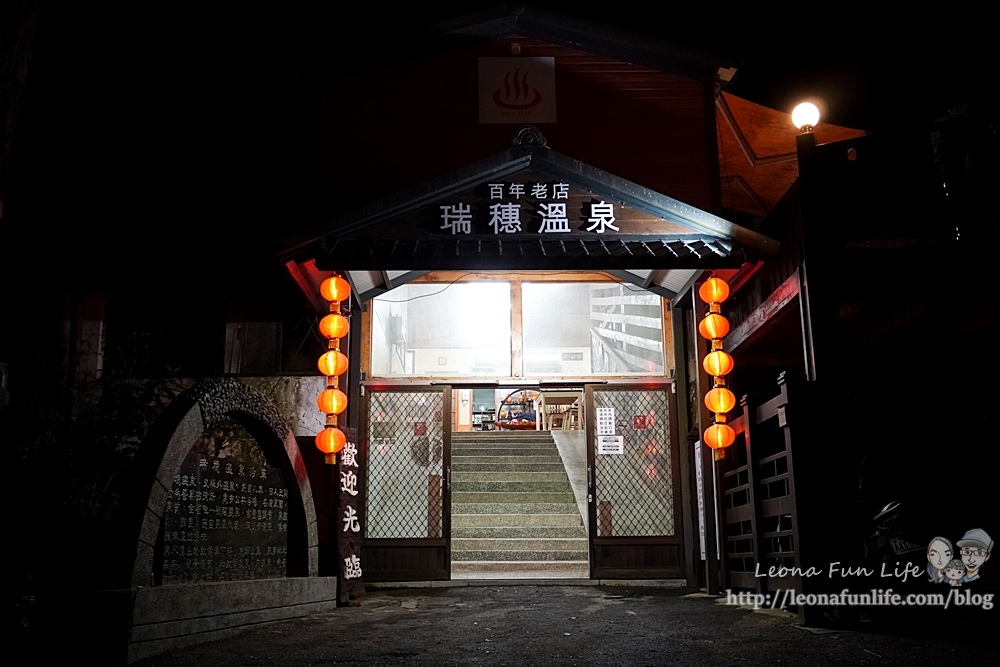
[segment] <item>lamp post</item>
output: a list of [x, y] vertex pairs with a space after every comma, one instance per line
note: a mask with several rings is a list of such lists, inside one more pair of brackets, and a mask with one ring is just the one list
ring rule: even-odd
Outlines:
[[820, 114], [818, 107], [811, 102], [802, 102], [793, 109], [791, 117], [793, 125], [803, 133], [811, 133], [819, 122]]
[[[796, 145], [801, 214], [804, 221], [802, 235], [802, 255], [804, 260], [799, 270], [801, 287], [800, 300], [802, 308], [806, 379], [815, 382], [819, 377], [820, 359], [833, 351], [827, 341], [837, 326], [834, 289], [830, 282], [839, 253], [834, 248], [841, 242], [836, 236], [825, 202], [830, 194], [823, 189], [828, 179], [821, 172], [821, 161], [816, 158], [820, 152], [814, 131], [820, 119], [820, 110], [812, 101], [803, 101], [794, 107], [791, 113], [791, 123], [800, 131], [796, 138]], [[827, 363], [824, 372], [831, 369]]]
[[[798, 565], [807, 569], [858, 557], [849, 537], [854, 534], [857, 508], [851, 500], [857, 492], [856, 462], [859, 457], [849, 382], [862, 380], [850, 371], [855, 361], [844, 353], [841, 324], [841, 276], [847, 273], [845, 243], [858, 221], [865, 220], [870, 211], [845, 219], [842, 208], [857, 195], [852, 188], [863, 184], [856, 165], [848, 165], [847, 148], [855, 144], [845, 142], [817, 143], [816, 132], [820, 115], [813, 104], [802, 104], [792, 112], [792, 124], [797, 129], [796, 143], [798, 167], [800, 232], [799, 297], [804, 358], [804, 382], [794, 384], [785, 415], [786, 447], [790, 454], [788, 469], [796, 510]], [[806, 626], [819, 622], [825, 612], [815, 605], [801, 605], [798, 616]], [[803, 578], [801, 592], [808, 594], [829, 590], [832, 586], [830, 579]], [[839, 443], [835, 455], [814, 445], [821, 440]], [[828, 411], [817, 407], [837, 405], [838, 419], [829, 419]]]
[[802, 102], [795, 107], [791, 114], [791, 122], [800, 132], [796, 138], [799, 175], [803, 174], [803, 169], [807, 169], [808, 158], [803, 159], [803, 154], [807, 154], [816, 147], [816, 141], [814, 130], [820, 119], [820, 112], [817, 106], [811, 102]]

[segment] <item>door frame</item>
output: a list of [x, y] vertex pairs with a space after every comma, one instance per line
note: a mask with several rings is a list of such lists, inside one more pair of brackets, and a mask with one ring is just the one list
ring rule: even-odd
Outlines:
[[[375, 538], [363, 537], [361, 553], [365, 580], [373, 582], [450, 580], [451, 548], [450, 530], [451, 526], [451, 385], [371, 382], [362, 384], [363, 396], [359, 434], [359, 452], [364, 473], [359, 481], [360, 496], [359, 513], [362, 525], [367, 528], [370, 508], [368, 494], [370, 469], [371, 419], [371, 402], [374, 392], [391, 392], [400, 393], [431, 392], [441, 395], [442, 451], [442, 473], [440, 477], [441, 507], [441, 536], [420, 538], [407, 537], [391, 538]], [[429, 479], [429, 485], [435, 480]]]
[[[625, 381], [585, 385], [585, 396], [587, 419], [585, 424], [587, 445], [587, 492], [590, 545], [591, 579], [685, 579], [685, 538], [681, 483], [682, 477], [676, 390], [676, 381], [669, 379], [654, 381]], [[668, 428], [674, 519], [674, 535], [650, 536], [599, 536], [596, 477], [597, 417], [594, 402], [595, 393], [616, 390], [666, 391], [669, 424]]]

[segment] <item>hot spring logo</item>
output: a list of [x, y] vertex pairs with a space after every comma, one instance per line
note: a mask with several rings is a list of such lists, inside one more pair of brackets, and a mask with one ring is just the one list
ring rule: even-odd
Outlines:
[[948, 538], [938, 536], [932, 539], [927, 548], [927, 573], [930, 582], [958, 586], [980, 579], [980, 570], [990, 556], [994, 543], [985, 530], [978, 528], [967, 531], [956, 544], [957, 552]]
[[555, 57], [480, 57], [479, 62], [479, 77], [478, 98], [480, 123], [553, 123], [557, 121], [556, 112]]
[[492, 98], [494, 104], [502, 108], [510, 110], [526, 110], [536, 106], [542, 101], [542, 94], [537, 88], [533, 88], [529, 83], [530, 72], [519, 68], [507, 72], [504, 76], [502, 86], [494, 91]]

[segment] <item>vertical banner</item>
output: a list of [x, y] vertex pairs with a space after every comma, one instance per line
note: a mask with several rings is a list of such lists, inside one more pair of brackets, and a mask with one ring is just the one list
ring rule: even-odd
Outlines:
[[338, 579], [339, 603], [346, 603], [365, 594], [361, 565], [361, 528], [358, 515], [359, 497], [358, 481], [360, 476], [358, 449], [358, 429], [341, 427], [347, 437], [344, 447], [337, 456], [338, 496], [337, 544], [339, 557]]
[[479, 61], [479, 119], [481, 124], [516, 123], [556, 123], [555, 57], [481, 57]]

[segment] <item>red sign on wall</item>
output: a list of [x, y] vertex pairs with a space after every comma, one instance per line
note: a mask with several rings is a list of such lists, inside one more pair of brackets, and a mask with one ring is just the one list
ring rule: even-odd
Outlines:
[[633, 428], [637, 430], [644, 429], [648, 428], [646, 415], [633, 415]]
[[556, 116], [555, 57], [479, 57], [479, 122], [483, 124], [506, 123], [555, 123]]
[[427, 426], [426, 422], [414, 422], [414, 436], [425, 436], [427, 432]]

